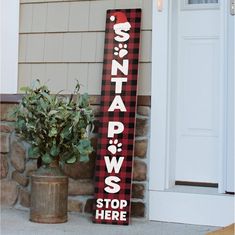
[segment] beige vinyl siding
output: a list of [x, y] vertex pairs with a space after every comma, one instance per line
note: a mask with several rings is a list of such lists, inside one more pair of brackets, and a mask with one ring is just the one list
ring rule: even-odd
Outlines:
[[93, 95], [99, 95], [101, 91], [102, 68], [104, 43], [104, 36], [106, 13], [106, 9], [142, 8], [142, 24], [139, 75], [139, 95], [150, 95], [151, 63], [151, 30], [152, 0], [96, 0], [91, 1], [53, 0], [21, 0], [20, 11], [20, 30], [19, 53], [19, 78], [18, 87], [29, 85], [32, 80], [39, 79], [48, 84], [54, 93], [63, 90], [64, 94], [73, 91], [75, 80], [79, 80], [82, 85], [82, 92], [87, 92]]

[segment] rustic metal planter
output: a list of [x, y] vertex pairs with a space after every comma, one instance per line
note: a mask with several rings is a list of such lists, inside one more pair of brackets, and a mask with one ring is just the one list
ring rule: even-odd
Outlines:
[[68, 198], [67, 200], [68, 194], [68, 177], [63, 174], [58, 167], [41, 167], [31, 178], [31, 199], [30, 216], [30, 220], [34, 222], [43, 223], [63, 223], [67, 221], [67, 204]]

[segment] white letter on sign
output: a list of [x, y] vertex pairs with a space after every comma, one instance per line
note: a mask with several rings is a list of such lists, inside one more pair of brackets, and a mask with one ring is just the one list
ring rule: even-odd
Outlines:
[[98, 211], [100, 210], [96, 210], [96, 214], [95, 218], [98, 219], [99, 219], [100, 216], [100, 219], [104, 219], [104, 210]]
[[111, 121], [108, 123], [108, 136], [109, 138], [113, 138], [114, 136], [114, 134], [119, 134], [123, 132], [124, 128], [124, 127], [123, 123], [119, 122]]
[[110, 173], [113, 171], [113, 168], [115, 173], [119, 173], [121, 167], [124, 159], [124, 157], [120, 157], [117, 162], [117, 158], [116, 157], [112, 157], [112, 158], [111, 162], [109, 156], [105, 156], [104, 158], [105, 160], [106, 166], [109, 174]]
[[96, 203], [97, 201], [97, 208], [102, 208], [103, 206], [103, 199], [99, 198], [100, 199], [97, 199]]
[[130, 37], [131, 36], [127, 33], [122, 31], [123, 30], [128, 31], [124, 29], [118, 29], [114, 31], [116, 32], [115, 33], [120, 36], [116, 36], [114, 39], [119, 42], [123, 42], [127, 41]]
[[120, 182], [120, 178], [119, 178], [116, 176], [110, 176], [105, 179], [105, 184], [111, 187], [105, 187], [104, 190], [109, 193], [116, 193], [120, 191], [120, 186], [116, 183]]
[[123, 61], [123, 65], [119, 64], [116, 60], [112, 60], [112, 70], [111, 74], [113, 75], [117, 75], [117, 70], [119, 69], [123, 74], [128, 75], [129, 62], [130, 61], [126, 59], [124, 60]]
[[122, 99], [120, 95], [116, 95], [109, 109], [108, 110], [109, 112], [113, 112], [114, 110], [118, 109], [122, 112], [126, 112], [127, 111]]
[[120, 209], [122, 209], [127, 206], [127, 201], [125, 200], [121, 200], [120, 203]]
[[115, 86], [115, 92], [116, 94], [120, 94], [122, 91], [122, 84], [123, 82], [127, 82], [127, 78], [125, 77], [121, 78], [123, 77], [115, 77], [111, 78], [111, 81], [116, 83]]

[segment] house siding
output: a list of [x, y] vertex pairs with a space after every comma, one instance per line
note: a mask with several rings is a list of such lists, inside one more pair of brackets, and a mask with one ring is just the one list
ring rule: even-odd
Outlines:
[[20, 92], [20, 87], [30, 84], [32, 80], [39, 79], [48, 85], [53, 92], [64, 91], [61, 93], [68, 93], [72, 92], [76, 79], [82, 84], [81, 92], [87, 92], [93, 95], [100, 95], [102, 74], [106, 11], [108, 9], [135, 8], [142, 8], [142, 24], [139, 75], [139, 95], [150, 95], [151, 63], [151, 39], [152, 27], [151, 23], [152, 7], [152, 0], [95, 0], [91, 1], [47, 0], [21, 0], [20, 5], [20, 24], [19, 47], [19, 74], [18, 89]]

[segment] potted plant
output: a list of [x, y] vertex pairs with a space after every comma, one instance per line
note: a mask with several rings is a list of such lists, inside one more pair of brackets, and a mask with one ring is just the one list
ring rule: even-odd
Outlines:
[[58, 94], [51, 94], [47, 86], [43, 85], [37, 80], [35, 85], [32, 88], [26, 87], [22, 89], [26, 93], [19, 104], [14, 111], [14, 115], [16, 118], [16, 130], [22, 139], [31, 144], [28, 156], [41, 159], [42, 165], [31, 178], [31, 197], [30, 220], [35, 222], [46, 223], [61, 223], [67, 221], [67, 205], [68, 179], [61, 170], [61, 166], [65, 163], [73, 164], [78, 161], [84, 162], [89, 160], [89, 155], [93, 150], [88, 134], [92, 131], [94, 117], [89, 102], [89, 98], [87, 94], [79, 95], [80, 85], [77, 83], [73, 94], [69, 96], [62, 96]]

